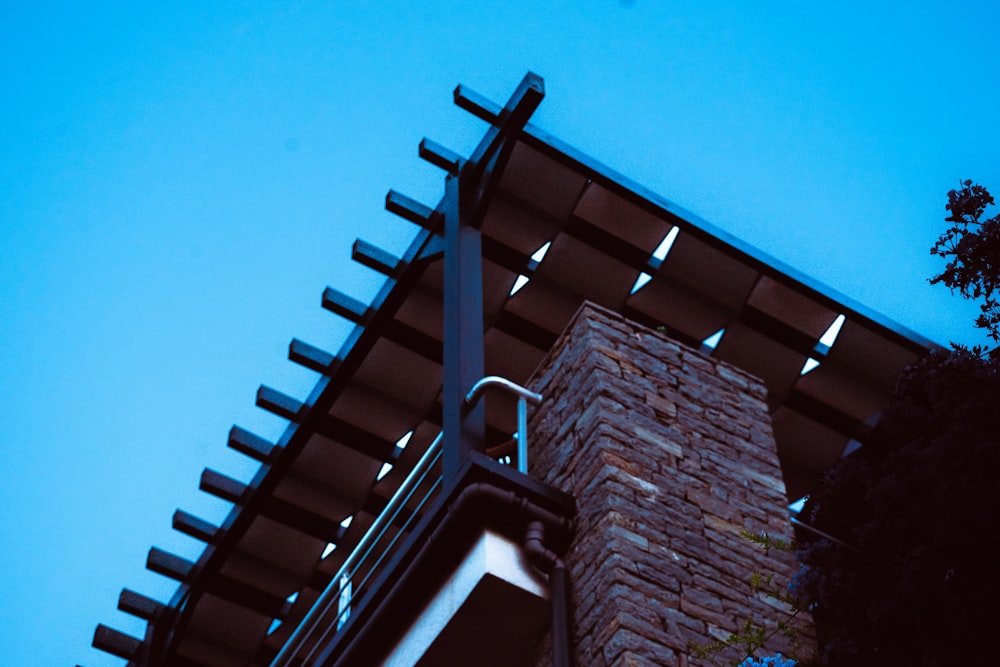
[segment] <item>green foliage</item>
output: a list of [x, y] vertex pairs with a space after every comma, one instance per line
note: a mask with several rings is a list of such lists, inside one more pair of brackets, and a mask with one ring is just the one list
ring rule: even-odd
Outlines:
[[985, 187], [966, 179], [959, 189], [949, 191], [946, 207], [950, 214], [945, 221], [952, 223], [929, 251], [948, 260], [944, 272], [929, 279], [932, 284], [942, 283], [967, 299], [982, 300], [976, 326], [985, 329], [993, 342], [1000, 342], [1000, 302], [997, 297], [1000, 287], [1000, 215], [984, 219], [987, 208], [994, 204], [994, 199]]
[[767, 554], [772, 549], [783, 551], [790, 551], [796, 548], [795, 543], [784, 540], [780, 538], [776, 539], [771, 536], [765, 531], [757, 533], [744, 529], [740, 529], [740, 535], [763, 549]]
[[[705, 645], [689, 644], [689, 649], [696, 656], [704, 659], [717, 657], [732, 648], [736, 648], [738, 657], [725, 663], [731, 666], [756, 664], [755, 655], [764, 650], [772, 638], [779, 635], [790, 639], [797, 645], [798, 630], [791, 621], [802, 611], [790, 590], [790, 583], [784, 586], [778, 585], [776, 573], [765, 573], [754, 571], [749, 574], [749, 583], [753, 592], [762, 593], [768, 597], [789, 606], [789, 611], [770, 626], [747, 617], [740, 629], [725, 639]], [[767, 553], [772, 549], [783, 551], [792, 551], [796, 549], [795, 543], [781, 539], [774, 538], [765, 532], [755, 533], [744, 529], [739, 532], [743, 537], [757, 545]], [[793, 653], [792, 660], [781, 660], [779, 653], [777, 658], [766, 658], [767, 664], [796, 664], [797, 659]]]

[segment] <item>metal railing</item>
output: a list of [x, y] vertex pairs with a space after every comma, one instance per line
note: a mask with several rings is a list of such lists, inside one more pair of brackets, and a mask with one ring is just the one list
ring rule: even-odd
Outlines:
[[[420, 511], [441, 485], [441, 478], [434, 479], [431, 487], [418, 503], [385, 548], [378, 553], [374, 552], [375, 548], [382, 540], [441, 456], [441, 436], [440, 432], [415, 465], [386, 506], [352, 551], [272, 662], [270, 667], [286, 667], [302, 650], [306, 643], [316, 632], [322, 622], [336, 605], [337, 615], [325, 625], [303, 661], [308, 662], [316, 651], [331, 634], [339, 630], [347, 620], [352, 604], [364, 591], [366, 586], [388, 554], [416, 518]], [[353, 587], [352, 582], [371, 555], [373, 559], [365, 576]]]
[[[366, 593], [366, 586], [376, 574], [397, 543], [419, 516], [420, 512], [443, 484], [441, 477], [431, 480], [431, 486], [417, 502], [406, 518], [400, 523], [401, 514], [441, 458], [443, 434], [439, 433], [431, 443], [379, 515], [343, 563], [271, 663], [269, 667], [286, 667], [304, 651], [309, 640], [315, 638], [302, 660], [302, 664], [307, 664], [332, 634], [338, 632], [348, 620], [352, 606]], [[519, 473], [527, 473], [527, 403], [540, 404], [542, 396], [501, 377], [488, 375], [477, 382], [464, 399], [466, 406], [473, 407], [488, 388], [497, 388], [516, 396], [518, 400], [517, 459]], [[381, 549], [377, 550], [394, 524], [398, 529]], [[367, 570], [359, 579], [359, 575], [367, 565]]]
[[497, 376], [487, 376], [476, 382], [465, 398], [466, 406], [473, 407], [479, 400], [488, 388], [494, 387], [515, 395], [518, 399], [517, 408], [517, 468], [519, 472], [527, 474], [528, 443], [527, 426], [527, 403], [530, 402], [534, 405], [538, 405], [543, 399], [542, 395], [531, 391], [504, 378]]

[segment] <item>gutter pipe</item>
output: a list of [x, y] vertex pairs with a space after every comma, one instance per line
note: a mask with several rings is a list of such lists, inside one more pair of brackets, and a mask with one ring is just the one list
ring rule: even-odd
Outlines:
[[569, 579], [565, 562], [545, 546], [545, 524], [537, 520], [533, 520], [528, 524], [524, 547], [525, 554], [529, 562], [538, 569], [549, 576], [550, 589], [553, 667], [572, 667], [573, 661], [572, 623], [569, 611], [570, 602]]

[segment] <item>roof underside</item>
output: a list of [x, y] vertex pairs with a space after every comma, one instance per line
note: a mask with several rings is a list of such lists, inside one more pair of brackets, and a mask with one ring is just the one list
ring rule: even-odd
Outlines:
[[[789, 498], [806, 494], [821, 474], [839, 459], [851, 439], [862, 437], [887, 400], [899, 371], [931, 344], [717, 231], [706, 223], [529, 126], [518, 139], [483, 220], [485, 371], [524, 384], [584, 299], [598, 303], [695, 346], [720, 331], [725, 333], [709, 353], [761, 377], [766, 385]], [[190, 573], [182, 573], [178, 592], [147, 637], [148, 651], [169, 651], [171, 665], [266, 665], [441, 427], [442, 264], [436, 232], [428, 225], [398, 262], [361, 248], [356, 257], [389, 273], [386, 285], [369, 308], [330, 292], [324, 305], [359, 324], [336, 356], [294, 343], [292, 358], [323, 373], [310, 397], [300, 403], [264, 389], [257, 402], [293, 421], [274, 448], [236, 430], [229, 444], [262, 460], [258, 475], [246, 486], [214, 475], [203, 476], [202, 487], [236, 502], [223, 527], [200, 531], [209, 544]], [[516, 429], [514, 404], [497, 394], [486, 404], [490, 444], [500, 444]], [[846, 319], [832, 347], [818, 341], [841, 314]], [[680, 228], [667, 256], [655, 252], [674, 227]], [[480, 101], [478, 115], [488, 119], [500, 109]], [[394, 443], [411, 430], [413, 435], [401, 451]], [[805, 375], [801, 371], [809, 358], [821, 362]], [[268, 635], [273, 619], [282, 615], [285, 621]], [[531, 256], [550, 243], [541, 262]], [[394, 469], [377, 479], [386, 460]], [[329, 542], [338, 547], [322, 558]], [[354, 517], [346, 531], [339, 523]]]

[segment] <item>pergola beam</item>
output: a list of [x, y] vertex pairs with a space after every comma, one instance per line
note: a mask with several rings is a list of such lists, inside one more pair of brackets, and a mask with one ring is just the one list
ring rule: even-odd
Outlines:
[[248, 494], [249, 486], [232, 478], [217, 472], [206, 467], [202, 473], [199, 483], [199, 489], [210, 494], [234, 504], [241, 504]]
[[120, 594], [118, 604], [118, 609], [125, 612], [142, 619], [149, 621], [153, 620], [166, 606], [153, 599], [129, 589], [125, 587]]
[[453, 95], [454, 104], [464, 110], [492, 125], [496, 125], [500, 120], [502, 108], [487, 98], [470, 89], [462, 83], [455, 88]]
[[397, 460], [402, 451], [395, 443], [384, 439], [371, 433], [344, 420], [330, 415], [323, 415], [317, 417], [313, 425], [315, 432], [347, 447], [382, 462], [392, 462]]
[[[337, 543], [343, 536], [344, 530], [340, 523], [304, 508], [294, 503], [272, 495], [264, 500], [258, 510], [260, 515], [324, 542]], [[207, 468], [202, 473], [199, 489], [234, 504], [242, 504], [250, 494], [253, 487]], [[182, 512], [183, 527], [174, 526], [183, 532], [212, 528], [207, 524]]]
[[356, 239], [352, 247], [352, 259], [363, 265], [389, 277], [394, 276], [400, 268], [401, 260], [390, 253], [360, 239]]
[[182, 533], [206, 543], [210, 543], [214, 541], [219, 533], [220, 529], [212, 524], [182, 510], [177, 509], [172, 518], [172, 527]]
[[264, 439], [238, 426], [234, 425], [230, 430], [227, 442], [229, 447], [247, 456], [263, 463], [269, 461], [280, 448]]
[[261, 385], [257, 390], [255, 402], [257, 406], [297, 424], [304, 417], [307, 411], [305, 404], [283, 393], [265, 385]]
[[424, 137], [421, 141], [418, 148], [418, 153], [421, 158], [438, 167], [444, 170], [450, 175], [457, 176], [465, 162], [461, 156], [433, 141]]
[[349, 296], [342, 292], [331, 287], [327, 287], [324, 291], [322, 297], [322, 307], [356, 324], [362, 324], [367, 318], [371, 311], [370, 307], [362, 302]]
[[142, 641], [136, 638], [104, 625], [100, 623], [96, 628], [92, 642], [92, 646], [106, 653], [128, 660], [133, 660], [137, 658], [142, 646]]
[[428, 230], [433, 231], [435, 214], [434, 210], [394, 190], [389, 190], [385, 199], [385, 206], [386, 210]]
[[340, 360], [336, 356], [302, 341], [298, 339], [292, 339], [289, 346], [288, 359], [325, 376], [331, 376], [339, 366]]
[[153, 572], [180, 582], [186, 581], [191, 576], [195, 569], [195, 564], [185, 559], [154, 546], [148, 551], [146, 568]]

